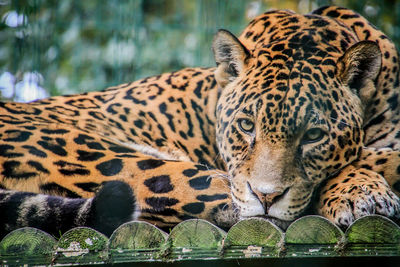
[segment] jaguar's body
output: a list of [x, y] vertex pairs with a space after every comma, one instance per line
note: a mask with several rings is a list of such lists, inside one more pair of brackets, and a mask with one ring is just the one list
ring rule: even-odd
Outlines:
[[[130, 219], [146, 220], [162, 227], [168, 227], [188, 218], [203, 218], [226, 228], [244, 216], [267, 216], [288, 222], [302, 215], [311, 206], [338, 225], [345, 226], [362, 215], [376, 213], [396, 218], [400, 216], [399, 200], [386, 181], [395, 188], [399, 177], [400, 134], [398, 129], [399, 111], [399, 70], [398, 55], [392, 41], [352, 10], [326, 6], [308, 15], [299, 15], [289, 11], [271, 11], [260, 16], [250, 23], [238, 40], [228, 32], [222, 30], [216, 35], [213, 47], [218, 68], [192, 68], [148, 78], [102, 91], [70, 96], [55, 97], [27, 104], [17, 103], [0, 103], [0, 200], [0, 212], [5, 215], [0, 220], [6, 231], [26, 225], [38, 226], [45, 229], [89, 225], [108, 233], [119, 224]], [[100, 186], [110, 181], [95, 198], [91, 199]], [[66, 214], [73, 214], [71, 222], [62, 221]], [[52, 228], [46, 225], [46, 218], [52, 221]], [[125, 181], [129, 187], [114, 181]], [[113, 203], [115, 199], [127, 205]], [[319, 197], [313, 200], [315, 191]], [[114, 206], [124, 207], [114, 210]]]

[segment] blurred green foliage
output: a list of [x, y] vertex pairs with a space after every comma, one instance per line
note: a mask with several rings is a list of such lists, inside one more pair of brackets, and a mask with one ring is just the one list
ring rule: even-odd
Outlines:
[[[211, 43], [214, 33], [220, 28], [225, 28], [238, 35], [253, 17], [271, 8], [287, 8], [304, 13], [323, 5], [334, 4], [351, 8], [359, 12], [385, 32], [398, 44], [400, 43], [400, 1], [360, 0], [345, 1], [311, 0], [280, 1], [276, 0], [151, 0], [87, 1], [71, 0], [56, 1], [34, 0], [0, 0], [0, 85], [1, 99], [6, 100], [27, 101], [50, 95], [69, 94], [103, 89], [108, 86], [139, 79], [148, 76], [192, 66], [214, 66], [211, 50]], [[39, 88], [42, 92], [29, 94]]]

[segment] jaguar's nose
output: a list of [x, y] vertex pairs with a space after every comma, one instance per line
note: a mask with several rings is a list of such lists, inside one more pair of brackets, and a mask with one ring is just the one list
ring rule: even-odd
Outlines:
[[266, 214], [268, 214], [268, 211], [271, 206], [276, 202], [279, 200], [288, 192], [289, 188], [284, 189], [286, 190], [280, 191], [276, 191], [272, 193], [263, 193], [257, 190], [252, 188], [250, 184], [248, 183], [249, 188], [253, 194], [257, 197], [261, 204], [262, 204]]

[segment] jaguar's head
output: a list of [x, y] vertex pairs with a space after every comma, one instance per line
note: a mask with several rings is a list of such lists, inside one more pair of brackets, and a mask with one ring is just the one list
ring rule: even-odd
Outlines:
[[[299, 30], [281, 34], [281, 38], [269, 38], [269, 43], [257, 44], [254, 49], [249, 49], [228, 31], [220, 30], [214, 38], [213, 49], [217, 65], [215, 76], [221, 90], [217, 106], [217, 140], [220, 152], [226, 164], [231, 182], [232, 197], [242, 217], [261, 215], [273, 217], [281, 220], [290, 221], [300, 216], [308, 206], [315, 188], [324, 180], [334, 175], [357, 158], [363, 145], [363, 110], [375, 88], [374, 81], [380, 71], [381, 61], [380, 50], [374, 42], [366, 41], [357, 42], [356, 38], [346, 29], [330, 21], [317, 28], [310, 22]], [[335, 40], [324, 41], [324, 37], [329, 33]], [[309, 21], [313, 18], [302, 18]], [[275, 34], [269, 32], [265, 35]]]

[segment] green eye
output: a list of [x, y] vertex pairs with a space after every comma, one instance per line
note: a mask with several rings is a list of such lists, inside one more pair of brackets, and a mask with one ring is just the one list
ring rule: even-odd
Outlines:
[[304, 135], [302, 141], [303, 144], [316, 142], [322, 139], [322, 138], [325, 134], [325, 133], [322, 129], [318, 128], [310, 128]]
[[238, 122], [238, 124], [241, 130], [246, 133], [248, 134], [253, 132], [254, 128], [254, 124], [251, 120], [247, 119], [239, 119]]

